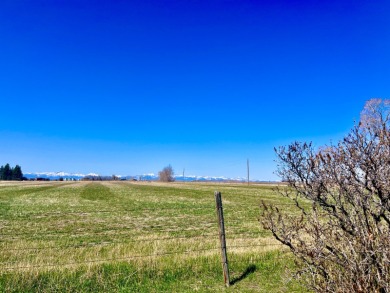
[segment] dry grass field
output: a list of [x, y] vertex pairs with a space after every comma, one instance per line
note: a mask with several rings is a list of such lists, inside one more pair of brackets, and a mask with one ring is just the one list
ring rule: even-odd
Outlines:
[[[24, 292], [28, 291], [51, 292], [192, 292], [304, 292], [298, 281], [289, 279], [287, 272], [293, 265], [290, 254], [279, 245], [268, 232], [263, 230], [258, 220], [261, 200], [274, 203], [293, 213], [295, 208], [274, 193], [271, 186], [258, 185], [201, 183], [114, 182], [0, 182], [0, 292]], [[222, 193], [225, 221], [229, 265], [232, 285], [226, 289], [223, 282], [214, 194], [215, 189]]]

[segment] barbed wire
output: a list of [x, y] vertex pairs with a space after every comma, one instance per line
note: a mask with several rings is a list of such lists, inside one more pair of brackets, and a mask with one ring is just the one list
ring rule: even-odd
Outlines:
[[[80, 265], [93, 263], [106, 262], [118, 261], [129, 260], [144, 258], [158, 257], [172, 255], [185, 255], [194, 253], [199, 252], [216, 251], [220, 249], [216, 247], [214, 248], [200, 249], [180, 251], [176, 251], [161, 253], [152, 254], [144, 255], [138, 255], [126, 257], [98, 259], [86, 261], [65, 263], [51, 264], [47, 264], [35, 265], [19, 267], [3, 267], [3, 270], [28, 269], [33, 268], [54, 267], [59, 266]], [[256, 258], [250, 257], [245, 260], [233, 260], [229, 259], [229, 263], [247, 262], [264, 261], [264, 258]], [[283, 244], [260, 244], [258, 245], [229, 246], [229, 248], [247, 248], [263, 246], [278, 246]], [[21, 261], [17, 261], [13, 262], [0, 262], [1, 265], [11, 265], [19, 263]], [[290, 253], [290, 250], [285, 250], [278, 253], [284, 255]], [[232, 253], [227, 253], [231, 257], [236, 257], [236, 255]], [[273, 259], [277, 259], [274, 256]], [[208, 264], [212, 264], [211, 262]]]
[[[82, 236], [105, 235], [110, 235], [109, 232], [122, 232], [126, 233], [128, 231], [145, 231], [165, 233], [180, 232], [190, 232], [194, 231], [205, 230], [212, 228], [215, 228], [210, 225], [217, 226], [216, 222], [206, 222], [202, 223], [196, 223], [199, 225], [204, 225], [203, 227], [193, 228], [194, 227], [189, 227], [185, 229], [177, 229], [177, 226], [173, 226], [170, 228], [165, 225], [142, 226], [140, 227], [124, 227], [113, 229], [114, 228], [100, 230], [96, 231], [54, 231], [46, 233], [41, 233], [38, 231], [31, 233], [10, 233], [0, 234], [0, 236], [13, 236], [6, 239], [21, 239], [16, 236], [24, 236], [23, 239], [27, 239], [34, 238], [38, 236], [42, 237], [49, 236], [57, 236], [61, 235], [70, 236]], [[164, 229], [157, 229], [159, 228], [166, 228]], [[134, 236], [133, 234], [128, 236]], [[0, 243], [2, 240], [0, 238]]]
[[[190, 254], [198, 252], [202, 252], [213, 251], [219, 250], [219, 248], [210, 248], [206, 249], [201, 249], [193, 250], [166, 252], [168, 253], [161, 253], [145, 255], [138, 255], [126, 257], [116, 258], [111, 258], [92, 260], [80, 262], [61, 263], [55, 264], [47, 264], [35, 265], [19, 267], [4, 267], [0, 270], [5, 270], [26, 269], [37, 268], [52, 267], [56, 267], [58, 266], [65, 267], [63, 266], [81, 265], [93, 263], [118, 261], [129, 260], [143, 258], [158, 257], [176, 255], [181, 255]], [[0, 263], [1, 264], [14, 264], [19, 262], [14, 262], [12, 263]]]
[[[267, 258], [265, 257], [248, 257], [245, 259], [236, 260], [237, 255], [229, 254], [228, 252], [228, 263], [244, 263], [263, 262]], [[292, 257], [292, 253], [288, 250], [279, 250], [279, 252], [277, 256], [272, 256], [272, 260], [286, 260], [286, 255], [291, 255]]]
[[[37, 251], [42, 250], [65, 249], [69, 248], [76, 249], [90, 247], [104, 246], [117, 245], [123, 245], [141, 242], [172, 241], [186, 239], [193, 239], [202, 238], [215, 237], [214, 241], [218, 241], [219, 234], [202, 234], [200, 235], [179, 236], [173, 237], [152, 238], [148, 239], [138, 239], [123, 241], [102, 242], [98, 243], [91, 242], [87, 243], [79, 244], [63, 245], [35, 247], [11, 248], [4, 248], [8, 251]], [[228, 248], [244, 248], [262, 246], [276, 246], [283, 245], [280, 243], [264, 243], [262, 244], [240, 245], [241, 246], [233, 245], [229, 245]], [[235, 237], [233, 238], [228, 238], [227, 241], [230, 242], [237, 240], [243, 241], [244, 240], [264, 240], [261, 238], [256, 238], [252, 237], [242, 238]], [[247, 235], [243, 233], [242, 235]]]
[[[30, 216], [41, 216], [50, 215], [61, 216], [69, 214], [70, 215], [84, 215], [100, 213], [113, 213], [124, 212], [122, 213], [131, 212], [135, 212], [139, 213], [144, 211], [146, 212], [150, 211], [173, 210], [188, 210], [186, 211], [195, 210], [202, 210], [206, 211], [215, 210], [215, 206], [196, 207], [192, 206], [181, 206], [163, 207], [159, 206], [148, 208], [144, 208], [140, 207], [129, 209], [124, 209], [121, 205], [119, 209], [99, 210], [81, 210], [63, 211], [41, 212], [17, 212], [9, 216], [17, 217]], [[234, 208], [228, 205], [224, 205], [224, 212], [229, 214], [233, 212], [241, 213], [248, 210], [248, 205], [234, 205]], [[292, 206], [296, 207], [296, 203], [291, 203], [269, 202], [265, 201], [266, 204], [272, 204], [278, 206]], [[256, 205], [254, 209], [258, 209], [261, 204]], [[13, 204], [13, 206], [19, 206], [14, 204]], [[26, 205], [19, 205], [24, 207]], [[243, 208], [242, 210], [236, 208]]]
[[[11, 240], [25, 240], [34, 239], [37, 237], [48, 238], [52, 236], [68, 236], [72, 238], [95, 236], [113, 236], [113, 232], [116, 236], [123, 236], [136, 237], [145, 236], [145, 234], [128, 234], [127, 231], [140, 232], [147, 231], [161, 233], [189, 233], [197, 231], [209, 231], [216, 227], [208, 226], [203, 227], [195, 228], [189, 227], [185, 229], [152, 229], [149, 227], [144, 227], [140, 229], [133, 230], [129, 228], [123, 229], [106, 229], [98, 231], [75, 231], [71, 232], [67, 231], [58, 231], [46, 233], [41, 233], [37, 231], [34, 233], [14, 233], [0, 234], [0, 236], [12, 236], [0, 238], [0, 243], [7, 243]], [[243, 232], [244, 227], [227, 228], [225, 234], [230, 235], [238, 235], [255, 236], [254, 239], [264, 236], [267, 231], [262, 230], [256, 231], [249, 231]], [[182, 238], [202, 236], [202, 234], [197, 234], [195, 235], [172, 235], [166, 237], [168, 238]], [[145, 241], [141, 239], [137, 239], [133, 242], [140, 241]], [[228, 239], [237, 239], [235, 238], [229, 237]], [[207, 235], [214, 235], [214, 233], [210, 233], [212, 234]]]
[[105, 246], [121, 244], [127, 244], [140, 242], [144, 242], [167, 241], [172, 241], [180, 239], [192, 239], [210, 237], [216, 237], [216, 241], [219, 234], [202, 234], [200, 235], [183, 236], [171, 237], [153, 238], [149, 239], [137, 239], [125, 241], [102, 242], [100, 243], [91, 243], [67, 245], [55, 246], [36, 247], [16, 248], [7, 248], [7, 251], [18, 251], [39, 250], [59, 249], [68, 248], [80, 248], [100, 246]]
[[[92, 263], [102, 263], [116, 261], [121, 261], [132, 260], [126, 257], [126, 258], [105, 259], [95, 260], [89, 261], [88, 263], [84, 262], [78, 262], [62, 264], [53, 264], [37, 265], [29, 266], [9, 267], [1, 268], [0, 271], [13, 271], [27, 269], [42, 268], [62, 266], [81, 265], [86, 265]], [[199, 269], [203, 270], [207, 268], [219, 269], [223, 262], [219, 261], [201, 261], [201, 264], [190, 263], [186, 262], [179, 262], [175, 263], [176, 268], [180, 265], [187, 268], [194, 269]], [[236, 264], [255, 265], [258, 263], [263, 263], [265, 258], [249, 258], [251, 259], [239, 260], [228, 260], [229, 265], [229, 269], [231, 273], [238, 273], [234, 270], [237, 270]], [[286, 259], [284, 255], [281, 255], [276, 257], [272, 257], [272, 260], [280, 261], [284, 261]], [[143, 270], [145, 267], [140, 267], [131, 274], [126, 276], [129, 277]], [[274, 266], [278, 264], [274, 263], [269, 264], [270, 266]], [[218, 257], [218, 254], [213, 255]]]
[[260, 247], [277, 246], [282, 246], [284, 245], [280, 243], [277, 243], [273, 244], [261, 244], [245, 245], [227, 245], [227, 249], [236, 248], [245, 248]]
[[[201, 207], [187, 206], [180, 206], [164, 207], [158, 206], [151, 208], [143, 208], [141, 207], [129, 209], [123, 209], [122, 205], [120, 209], [98, 210], [81, 210], [63, 211], [41, 212], [37, 212], [25, 213], [27, 212], [16, 213], [11, 216], [22, 216], [33, 215], [33, 216], [37, 215], [41, 216], [48, 215], [55, 215], [62, 216], [68, 214], [82, 215], [98, 213], [108, 213], [129, 212], [135, 212], [139, 213], [143, 211], [147, 212], [148, 211], [174, 210], [203, 210], [207, 211], [211, 210], [215, 210], [214, 206]], [[13, 204], [13, 206], [19, 206], [14, 204]], [[19, 205], [24, 207], [26, 205]]]
[[[73, 231], [47, 231], [46, 233], [38, 231], [32, 231], [21, 233], [0, 233], [0, 242], [7, 242], [3, 240], [17, 240], [34, 238], [39, 236], [41, 237], [54, 236], [65, 235], [74, 238], [74, 236], [86, 236], [111, 235], [110, 232], [116, 232], [133, 237], [140, 236], [137, 234], [125, 234], [130, 231], [137, 232], [143, 232], [148, 231], [152, 232], [167, 233], [183, 232], [183, 233], [195, 231], [206, 231], [212, 229], [214, 229], [217, 224], [213, 223], [202, 223], [199, 225], [204, 225], [204, 227], [198, 227], [196, 228], [188, 227], [184, 229], [176, 229], [176, 226], [168, 227], [162, 225], [156, 226], [130, 227], [126, 227], [105, 229], [94, 231], [87, 230], [79, 231], [81, 230]], [[226, 234], [245, 234], [241, 229], [249, 229], [246, 227], [226, 227]], [[259, 233], [253, 232], [246, 232], [246, 234], [256, 235]], [[167, 229], [158, 229], [163, 227]], [[24, 237], [27, 236], [26, 238], [18, 238], [20, 237]]]
[[[258, 223], [260, 219], [257, 217], [246, 217], [229, 219], [234, 215], [230, 214], [225, 214], [225, 219], [226, 225], [238, 223]], [[190, 215], [186, 216], [174, 216], [169, 218], [169, 221], [172, 222], [180, 220], [190, 220], [192, 216], [196, 217], [196, 215]], [[73, 222], [68, 221], [68, 225], [70, 223], [77, 223], [80, 221], [75, 219]], [[209, 216], [204, 219], [210, 218], [215, 218], [215, 215], [207, 215]], [[205, 222], [208, 223], [215, 223], [215, 221], [211, 219], [210, 220], [210, 222]], [[129, 223], [135, 225], [139, 223]], [[203, 222], [199, 222], [199, 224], [205, 223]], [[161, 221], [162, 220], [158, 221], [161, 222]]]
[[[225, 204], [224, 207], [224, 212], [226, 211], [227, 213], [236, 212], [247, 212], [248, 208], [252, 208], [254, 210], [259, 210], [259, 208], [262, 208], [262, 204], [260, 203], [252, 205], [249, 206], [247, 205], [237, 205], [235, 204], [231, 206]], [[292, 206], [296, 207], [296, 204], [294, 203], [288, 203], [274, 202], [264, 201], [265, 204], [277, 206]], [[241, 209], [236, 209], [238, 208], [243, 208]]]
[[[92, 234], [99, 234], [106, 231], [108, 232], [117, 231], [128, 231], [133, 229], [136, 231], [147, 229], [150, 231], [161, 231], [157, 228], [163, 227], [167, 227], [167, 225], [161, 224], [152, 225], [146, 226], [141, 225], [138, 223], [128, 223], [132, 225], [132, 227], [127, 226], [123, 227], [113, 228], [95, 231], [54, 231], [49, 232], [45, 233], [41, 233], [38, 231], [30, 231], [23, 233], [18, 233], [14, 231], [13, 232], [7, 231], [9, 233], [5, 233], [0, 230], [0, 236], [24, 236], [35, 235], [38, 233], [43, 236], [45, 235], [70, 234], [68, 233], [77, 234], [85, 234], [89, 232]], [[237, 228], [237, 226], [229, 226], [229, 224], [259, 224], [259, 220], [249, 220], [244, 219], [240, 220], [226, 220], [225, 223], [226, 229], [233, 228]], [[196, 225], [203, 225], [206, 227], [210, 227], [218, 224], [214, 221], [209, 221], [205, 222], [197, 222]], [[171, 231], [170, 228], [168, 227], [168, 231]], [[178, 226], [172, 226], [173, 228]], [[138, 229], [141, 227], [143, 229]], [[194, 229], [190, 228], [192, 230]]]

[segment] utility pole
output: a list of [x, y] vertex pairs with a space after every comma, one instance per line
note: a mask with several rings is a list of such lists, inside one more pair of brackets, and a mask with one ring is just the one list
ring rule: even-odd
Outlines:
[[247, 159], [247, 180], [249, 186], [249, 159]]
[[183, 181], [184, 179], [185, 167], [184, 169], [183, 167]]

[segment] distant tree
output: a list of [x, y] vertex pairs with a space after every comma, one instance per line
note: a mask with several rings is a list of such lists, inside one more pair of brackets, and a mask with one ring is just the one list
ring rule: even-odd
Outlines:
[[264, 228], [270, 230], [276, 239], [289, 248], [296, 258], [300, 275], [309, 287], [318, 292], [390, 292], [390, 139], [390, 100], [373, 99], [367, 102], [361, 116], [360, 123], [354, 127], [348, 135], [336, 145], [327, 146], [317, 150], [309, 143], [296, 142], [286, 147], [281, 147], [276, 151], [279, 157], [278, 174], [287, 181], [289, 186], [279, 189], [280, 194], [291, 200], [300, 209], [295, 213], [284, 213], [275, 206], [263, 203], [263, 212], [262, 221]]
[[8, 163], [4, 166], [1, 166], [0, 169], [0, 180], [17, 180], [19, 181], [24, 179], [23, 174], [20, 166], [18, 165], [17, 165], [13, 168], [12, 169]]
[[4, 167], [3, 172], [3, 176], [2, 180], [12, 180], [12, 170], [9, 164], [7, 163]]
[[14, 180], [21, 181], [23, 177], [23, 174], [20, 166], [18, 165], [16, 165], [12, 170], [12, 180]]
[[171, 182], [175, 181], [174, 177], [174, 171], [170, 164], [169, 166], [164, 167], [159, 173], [159, 181], [166, 182]]

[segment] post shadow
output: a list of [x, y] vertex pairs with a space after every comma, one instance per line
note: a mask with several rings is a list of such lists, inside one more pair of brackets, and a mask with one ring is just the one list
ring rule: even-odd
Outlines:
[[241, 281], [247, 277], [251, 274], [255, 272], [257, 269], [256, 265], [251, 264], [253, 265], [248, 266], [244, 272], [238, 277], [233, 279], [230, 283], [230, 285], [232, 285], [236, 284], [236, 283]]

